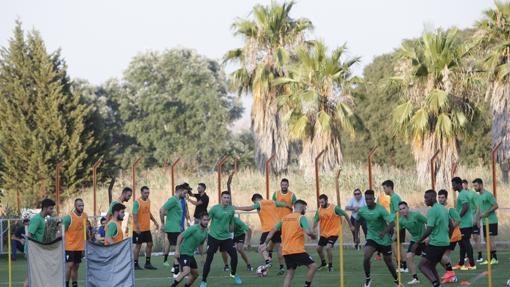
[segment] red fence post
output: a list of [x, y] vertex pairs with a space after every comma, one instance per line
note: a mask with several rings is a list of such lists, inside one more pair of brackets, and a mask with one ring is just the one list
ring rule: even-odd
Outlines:
[[179, 157], [172, 163], [171, 168], [171, 191], [172, 197], [175, 193], [175, 171], [177, 163], [181, 162], [180, 161], [180, 157]]
[[378, 147], [376, 144], [369, 152], [368, 155], [368, 183], [369, 189], [372, 189], [372, 157]]
[[94, 218], [97, 214], [97, 169], [102, 162], [101, 158], [94, 163], [94, 164], [92, 168], [93, 186], [93, 210]]
[[318, 162], [321, 156], [324, 154], [325, 150], [323, 150], [316, 156], [315, 161], [315, 176], [316, 190], [316, 194], [317, 208], [321, 207], [320, 206], [319, 200], [320, 192], [320, 183], [319, 172], [320, 174], [319, 168], [319, 164]]
[[133, 198], [133, 202], [135, 201], [136, 197], [136, 167], [142, 159], [142, 157], [138, 157], [134, 163], [133, 162], [132, 169], [132, 182]]
[[270, 170], [270, 162], [274, 159], [275, 155], [273, 153], [265, 162], [265, 168], [266, 186], [266, 199], [269, 199], [270, 189], [269, 190], [270, 184], [269, 178]]
[[431, 178], [431, 189], [434, 190], [435, 190], [436, 177], [435, 172], [435, 165], [434, 165], [436, 157], [437, 157], [440, 151], [441, 150], [437, 150], [433, 156], [430, 160], [430, 164]]
[[497, 200], [497, 189], [496, 191], [497, 186], [496, 167], [496, 154], [502, 144], [502, 141], [501, 141], [492, 149], [491, 153], [491, 157], [492, 177], [492, 187], [494, 196]]

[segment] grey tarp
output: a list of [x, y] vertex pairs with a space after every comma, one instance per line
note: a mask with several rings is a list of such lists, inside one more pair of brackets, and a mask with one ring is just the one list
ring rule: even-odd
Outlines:
[[116, 244], [105, 246], [87, 242], [86, 248], [87, 268], [87, 287], [107, 287], [111, 286], [120, 287], [128, 287], [135, 286], [134, 269], [132, 254], [132, 250], [131, 237]]
[[28, 256], [28, 265], [29, 283], [31, 287], [63, 287], [65, 280], [65, 266], [64, 253], [63, 240], [59, 238], [51, 243], [45, 244], [29, 239], [27, 248]]

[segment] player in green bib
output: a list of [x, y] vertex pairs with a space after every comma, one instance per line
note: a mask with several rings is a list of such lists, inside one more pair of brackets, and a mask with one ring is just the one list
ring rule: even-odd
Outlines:
[[[171, 249], [175, 248], [177, 244], [177, 239], [183, 230], [182, 229], [180, 223], [183, 215], [183, 211], [181, 203], [181, 199], [185, 198], [185, 195], [187, 191], [185, 186], [181, 184], [176, 186], [174, 196], [168, 199], [166, 203], [160, 208], [161, 231], [166, 233], [168, 242], [164, 247], [164, 258], [163, 265], [170, 266], [168, 262], [168, 255]], [[174, 258], [173, 267], [173, 275], [175, 279], [179, 271], [179, 263], [177, 259], [178, 258]]]
[[411, 272], [413, 279], [407, 283], [411, 285], [420, 283], [417, 274], [416, 266], [414, 262], [414, 256], [420, 256], [425, 248], [425, 243], [420, 243], [417, 249], [413, 251], [411, 248], [422, 236], [425, 231], [425, 227], [427, 222], [427, 218], [419, 212], [414, 211], [410, 211], [408, 205], [405, 201], [399, 202], [399, 210], [400, 214], [399, 219], [399, 225], [402, 230], [406, 230], [410, 233], [411, 237], [406, 255], [409, 268]]
[[112, 201], [107, 212], [107, 220], [108, 222], [111, 218], [112, 214], [112, 207], [117, 204], [124, 204], [124, 202], [128, 202], [130, 199], [132, 195], [132, 189], [129, 187], [124, 187], [118, 199]]
[[[472, 198], [472, 194], [470, 191], [462, 189], [462, 179], [458, 177], [454, 177], [452, 180], [452, 186], [453, 190], [458, 192], [456, 208], [461, 218], [461, 221], [459, 226], [462, 236], [460, 243], [460, 254], [459, 263], [452, 268], [455, 269], [476, 270], [476, 267], [473, 254], [473, 248], [471, 244], [470, 240], [473, 230], [473, 218], [474, 216], [471, 210]], [[466, 253], [469, 259], [469, 264], [464, 267], [464, 264]]]
[[187, 277], [185, 286], [191, 286], [199, 275], [198, 270], [198, 265], [194, 257], [194, 253], [197, 248], [203, 258], [203, 244], [207, 238], [208, 234], [208, 230], [209, 216], [205, 213], [200, 215], [198, 224], [193, 225], [180, 234], [177, 239], [177, 243], [175, 251], [175, 256], [179, 261], [181, 271], [174, 281], [171, 287], [175, 287]]
[[[46, 226], [45, 218], [52, 215], [54, 210], [55, 204], [53, 200], [45, 198], [47, 199], [42, 200], [41, 205], [41, 212], [33, 216], [30, 220], [26, 237], [34, 240], [39, 242], [43, 242]], [[24, 287], [28, 287], [29, 283], [28, 278], [26, 278], [24, 283]], [[25, 244], [25, 248], [29, 248], [30, 242], [26, 242], [29, 244]], [[25, 249], [25, 254], [28, 254], [26, 250]], [[30, 258], [27, 259], [30, 260]]]
[[[396, 214], [399, 210], [399, 204], [402, 200], [400, 196], [394, 191], [394, 182], [391, 180], [385, 180], [382, 184], [383, 190], [386, 195], [390, 197], [390, 203], [389, 207], [390, 217], [393, 221], [396, 216]], [[400, 257], [400, 271], [407, 273], [408, 271], [406, 259], [404, 255], [405, 253], [401, 244]], [[396, 235], [391, 228], [391, 233], [393, 240], [392, 247], [392, 251], [395, 258], [396, 262], [398, 262], [397, 253], [397, 240]], [[405, 229], [400, 228], [399, 232], [399, 236], [400, 242], [405, 242]]]
[[236, 274], [238, 257], [233, 241], [231, 233], [234, 231], [234, 224], [235, 210], [231, 203], [231, 194], [227, 191], [221, 192], [221, 204], [218, 204], [212, 207], [209, 212], [209, 217], [211, 221], [210, 230], [207, 241], [208, 248], [207, 249], [207, 256], [203, 268], [201, 287], [207, 287], [207, 278], [210, 271], [210, 267], [216, 252], [219, 249], [228, 253], [231, 259], [231, 272], [230, 276], [234, 279], [234, 284], [238, 285], [242, 284], [240, 276]]
[[365, 200], [367, 205], [359, 209], [358, 214], [358, 218], [366, 221], [367, 225], [368, 233], [366, 238], [367, 242], [365, 246], [363, 265], [366, 277], [364, 287], [370, 287], [371, 283], [371, 270], [370, 261], [375, 252], [379, 252], [383, 255], [383, 259], [394, 280], [395, 286], [399, 286], [398, 281], [397, 273], [392, 261], [392, 252], [391, 247], [392, 241], [390, 235], [386, 232], [390, 219], [390, 215], [384, 207], [375, 202], [375, 195], [373, 190], [367, 190], [365, 193]]
[[427, 190], [424, 195], [424, 199], [427, 206], [432, 207], [428, 210], [427, 217], [427, 227], [421, 238], [414, 243], [411, 249], [414, 253], [418, 248], [420, 243], [423, 243], [428, 236], [429, 240], [428, 244], [422, 252], [423, 256], [419, 264], [420, 270], [430, 281], [434, 287], [441, 287], [440, 278], [436, 269], [437, 263], [441, 262], [443, 255], [450, 245], [450, 230], [448, 210], [443, 206], [437, 202], [437, 193], [433, 190]]
[[[488, 259], [482, 262], [481, 265], [492, 264], [498, 264], [496, 249], [495, 238], [498, 234], [498, 219], [496, 213], [498, 206], [496, 199], [491, 192], [484, 189], [483, 183], [482, 179], [478, 178], [473, 181], [475, 191], [479, 193], [479, 208], [477, 212], [476, 217], [477, 222], [482, 221], [482, 226], [484, 233], [486, 230], [486, 221], [488, 218], [489, 230], [490, 259]], [[487, 258], [489, 258], [487, 253]]]
[[[247, 246], [247, 248], [251, 248], [251, 239], [252, 231], [250, 227], [237, 216], [234, 219], [234, 236], [233, 240], [235, 247], [237, 251], [241, 256], [247, 266], [247, 270], [252, 273], [253, 268], [245, 251], [245, 243]], [[225, 266], [229, 268], [229, 265], [227, 264], [228, 256], [227, 252], [222, 252], [223, 261]]]

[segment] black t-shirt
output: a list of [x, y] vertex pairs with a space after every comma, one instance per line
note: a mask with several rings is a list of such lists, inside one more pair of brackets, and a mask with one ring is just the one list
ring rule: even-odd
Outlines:
[[207, 212], [208, 202], [209, 204], [209, 198], [207, 194], [205, 192], [203, 195], [197, 194], [193, 194], [193, 198], [194, 196], [197, 200], [202, 202], [202, 204], [195, 207], [194, 215], [194, 218], [199, 218], [199, 216], [205, 212]]
[[21, 226], [17, 227], [14, 233], [14, 234], [17, 238], [24, 239], [25, 237], [25, 226]]

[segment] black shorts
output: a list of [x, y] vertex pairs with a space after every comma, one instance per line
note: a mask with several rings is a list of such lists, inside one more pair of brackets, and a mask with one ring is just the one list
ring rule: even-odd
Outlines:
[[319, 239], [318, 244], [318, 246], [322, 246], [323, 247], [329, 244], [333, 246], [336, 242], [338, 238], [338, 236], [334, 236], [326, 237], [321, 236]]
[[189, 267], [192, 269], [198, 269], [198, 265], [194, 257], [195, 256], [184, 255], [180, 255], [179, 260], [180, 269], [182, 272], [184, 267]]
[[[494, 224], [489, 224], [489, 235], [492, 236], [497, 236], [498, 234], [498, 223], [492, 223]], [[483, 228], [483, 229], [485, 233], [486, 228], [484, 225]]]
[[[423, 242], [421, 244], [420, 242], [414, 254], [418, 256], [420, 256], [425, 248], [426, 246]], [[408, 253], [412, 253], [412, 247], [415, 243], [415, 241], [410, 241], [410, 243], [407, 251]]]
[[478, 226], [474, 225], [472, 231], [472, 235], [480, 235], [480, 228], [479, 230]]
[[473, 228], [471, 227], [467, 227], [469, 228], [460, 228], [461, 236], [462, 234], [462, 239], [468, 239], [468, 240], [470, 239], [473, 232]]
[[[272, 242], [275, 243], [281, 243], [281, 233], [280, 231], [276, 231], [273, 235], [271, 239]], [[262, 244], [266, 241], [267, 235], [268, 237], [269, 232], [265, 232], [261, 234], [260, 241], [259, 243]]]
[[171, 246], [175, 246], [177, 243], [177, 238], [180, 234], [180, 232], [166, 232], [170, 247]]
[[227, 252], [235, 248], [234, 245], [233, 239], [230, 238], [225, 240], [219, 240], [209, 235], [208, 234], [207, 247], [207, 253], [209, 254], [210, 252], [215, 253], [219, 248], [220, 252]]
[[460, 241], [455, 241], [457, 242], [450, 242], [450, 246], [449, 244], [448, 249], [452, 251], [455, 250], [456, 245], [459, 244], [460, 247]]
[[139, 233], [137, 233], [133, 231], [133, 243], [135, 244], [139, 244], [153, 242], [151, 232], [149, 231], [143, 231]]
[[285, 262], [287, 267], [287, 270], [295, 269], [299, 266], [308, 266], [314, 263], [314, 261], [310, 255], [305, 252], [306, 253], [302, 253], [294, 254], [284, 255]]
[[239, 243], [244, 244], [245, 242], [246, 234], [242, 233], [244, 234], [238, 235], [240, 236], [235, 236], [233, 239], [233, 243], [235, 244]]
[[65, 260], [66, 262], [81, 263], [83, 255], [83, 251], [67, 251], [66, 249], [65, 254]]
[[438, 246], [430, 245], [431, 244], [427, 245], [425, 249], [423, 250], [422, 255], [425, 258], [433, 264], [436, 264], [440, 262], [445, 252], [449, 247], [450, 246]]
[[365, 246], [370, 246], [375, 248], [377, 252], [381, 253], [384, 256], [391, 256], [392, 254], [392, 252], [391, 245], [385, 246], [386, 245], [381, 245], [374, 241], [375, 240], [368, 239]]

